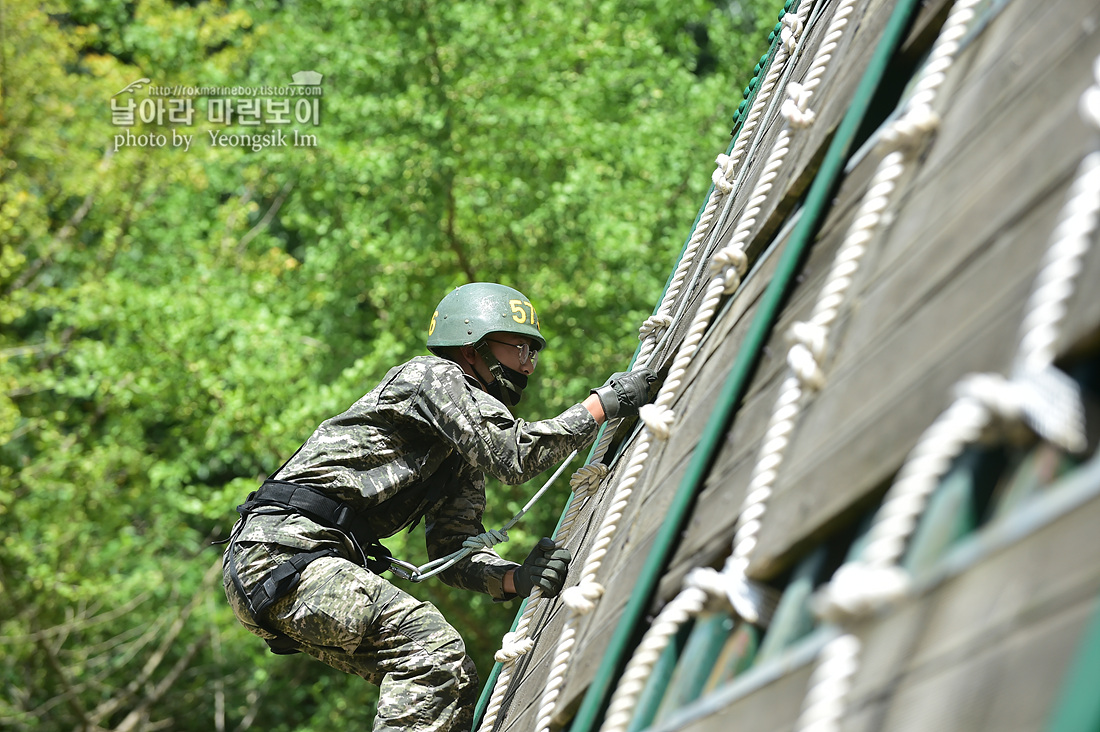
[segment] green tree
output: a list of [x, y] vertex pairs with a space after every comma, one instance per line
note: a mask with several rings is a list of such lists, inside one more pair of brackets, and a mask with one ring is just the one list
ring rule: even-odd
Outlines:
[[[351, 404], [395, 362], [421, 352], [431, 308], [453, 286], [478, 279], [513, 283], [537, 301], [550, 345], [520, 415], [531, 419], [558, 413], [631, 358], [638, 324], [653, 307], [709, 181], [710, 160], [726, 146], [730, 116], [763, 39], [753, 13], [736, 17], [709, 2], [226, 2], [2, 0], [0, 133], [0, 516], [6, 530], [0, 546], [0, 725], [14, 729], [318, 729], [371, 721], [374, 689], [302, 657], [276, 658], [234, 623], [221, 595], [215, 539], [226, 536], [236, 504], [323, 419]], [[111, 105], [145, 97], [119, 92], [139, 78], [156, 85], [284, 85], [302, 69], [323, 73], [320, 123], [252, 128], [210, 122], [208, 96], [195, 97], [193, 123], [116, 124]], [[484, 675], [512, 611], [428, 582], [409, 590], [436, 603], [463, 633]], [[515, 529], [503, 552], [516, 558], [553, 525], [564, 499], [564, 487]], [[212, 145], [209, 133], [276, 133], [314, 134], [316, 145], [253, 149]], [[534, 488], [490, 485], [488, 526], [501, 525]], [[126, 134], [193, 134], [190, 148], [127, 145]], [[422, 537], [401, 535], [388, 542], [403, 558], [422, 559]]]

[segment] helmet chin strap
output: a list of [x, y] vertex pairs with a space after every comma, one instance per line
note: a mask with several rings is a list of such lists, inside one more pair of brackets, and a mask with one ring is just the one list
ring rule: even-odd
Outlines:
[[492, 352], [487, 342], [481, 341], [475, 345], [475, 350], [485, 363], [494, 378], [493, 384], [485, 384], [486, 391], [509, 406], [516, 406], [522, 398], [522, 391], [526, 386], [527, 380], [525, 375], [502, 365]]

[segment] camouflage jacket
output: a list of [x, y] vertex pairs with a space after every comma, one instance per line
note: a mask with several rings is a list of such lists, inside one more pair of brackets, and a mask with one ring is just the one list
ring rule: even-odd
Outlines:
[[[509, 484], [523, 483], [564, 459], [573, 449], [583, 447], [594, 438], [598, 424], [579, 403], [553, 419], [531, 422], [516, 419], [501, 402], [486, 393], [452, 361], [423, 355], [390, 370], [381, 383], [341, 414], [323, 422], [274, 478], [316, 488], [349, 504], [366, 519], [378, 539], [391, 536], [425, 518], [427, 553], [432, 560], [458, 550], [466, 538], [483, 532], [482, 516], [486, 503], [484, 477], [487, 473]], [[237, 541], [261, 541], [309, 551], [326, 546], [349, 552], [343, 535], [299, 515], [251, 515], [237, 537]], [[486, 548], [476, 552], [439, 576], [450, 585], [504, 597], [502, 582], [506, 570], [517, 567]]]

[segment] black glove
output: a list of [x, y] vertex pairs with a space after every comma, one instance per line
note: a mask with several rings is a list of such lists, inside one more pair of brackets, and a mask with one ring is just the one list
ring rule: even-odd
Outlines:
[[517, 595], [528, 597], [536, 586], [542, 589], [542, 597], [556, 597], [560, 592], [566, 580], [571, 553], [564, 546], [560, 547], [551, 538], [542, 538], [519, 568], [514, 571], [513, 579]]
[[641, 407], [650, 401], [649, 386], [657, 381], [657, 375], [647, 367], [630, 372], [619, 372], [612, 375], [604, 385], [590, 391], [597, 395], [608, 420], [617, 418], [637, 415]]

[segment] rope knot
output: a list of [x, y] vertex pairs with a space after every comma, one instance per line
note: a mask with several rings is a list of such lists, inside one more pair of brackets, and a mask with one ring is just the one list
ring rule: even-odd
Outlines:
[[732, 158], [724, 153], [717, 156], [715, 161], [718, 166], [712, 175], [712, 181], [716, 189], [723, 194], [730, 194], [734, 189], [734, 183], [730, 178], [733, 171], [729, 169], [732, 163]]
[[728, 605], [738, 617], [755, 624], [768, 624], [778, 599], [774, 590], [748, 579], [744, 571], [745, 563], [739, 562], [721, 572], [707, 567], [694, 568], [685, 577], [683, 586], [704, 591], [712, 601], [720, 601]]
[[594, 610], [604, 591], [604, 587], [596, 582], [583, 582], [567, 589], [561, 595], [563, 603], [576, 615], [586, 615]]
[[1024, 439], [1012, 429], [1017, 425], [1023, 425], [1041, 438], [1069, 452], [1078, 452], [1086, 448], [1084, 409], [1078, 383], [1054, 366], [1048, 366], [1042, 369], [1025, 371], [1016, 375], [1010, 380], [996, 374], [974, 374], [964, 378], [956, 385], [956, 397], [973, 399], [999, 419], [1003, 437]]
[[788, 54], [793, 54], [797, 48], [797, 44], [804, 30], [804, 23], [797, 13], [789, 12], [783, 15], [782, 22], [781, 39], [785, 47]]
[[744, 251], [736, 246], [727, 246], [716, 252], [710, 263], [711, 274], [723, 277], [723, 293], [732, 294], [740, 284], [748, 266], [748, 261]]
[[957, 383], [954, 390], [956, 398], [967, 398], [978, 402], [996, 416], [1004, 420], [1020, 420], [1022, 416], [1022, 402], [1020, 393], [1017, 385], [998, 374], [970, 374]]
[[473, 550], [487, 549], [508, 541], [507, 530], [490, 529], [483, 533], [469, 537], [463, 542], [463, 547]]
[[661, 333], [670, 328], [673, 322], [672, 315], [665, 313], [658, 313], [647, 318], [639, 328], [639, 338], [643, 340], [650, 337], [656, 338]]
[[834, 574], [831, 580], [813, 600], [814, 610], [819, 617], [828, 622], [841, 623], [864, 615], [904, 595], [909, 588], [909, 577], [905, 571], [895, 565], [875, 566], [862, 562], [851, 562], [840, 567]]
[[534, 640], [524, 635], [521, 635], [515, 632], [508, 632], [503, 637], [502, 645], [501, 649], [497, 651], [494, 657], [495, 661], [499, 663], [504, 663], [515, 660], [530, 652], [534, 646]]
[[884, 131], [882, 139], [897, 147], [912, 148], [919, 144], [932, 132], [938, 128], [940, 121], [939, 117], [926, 103], [911, 108]]
[[819, 364], [824, 354], [828, 333], [825, 327], [814, 323], [798, 321], [792, 324], [787, 334], [787, 341], [792, 344], [787, 357], [788, 364], [803, 386], [817, 390], [824, 386], [825, 378]]
[[672, 409], [652, 403], [640, 407], [639, 416], [655, 438], [664, 441], [669, 438], [676, 415]]
[[590, 463], [579, 468], [570, 479], [570, 484], [576, 497], [588, 497], [595, 493], [604, 477], [608, 474], [609, 470], [608, 466], [602, 463]]
[[813, 92], [797, 82], [792, 82], [787, 85], [786, 91], [788, 98], [781, 107], [781, 112], [792, 127], [802, 129], [811, 125], [815, 119], [815, 113], [807, 109]]
[[711, 597], [725, 598], [730, 585], [729, 578], [721, 572], [709, 567], [695, 567], [688, 572], [683, 581], [683, 587], [702, 590]]

